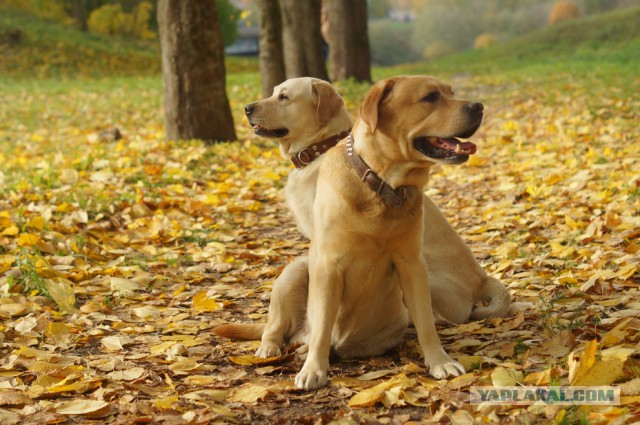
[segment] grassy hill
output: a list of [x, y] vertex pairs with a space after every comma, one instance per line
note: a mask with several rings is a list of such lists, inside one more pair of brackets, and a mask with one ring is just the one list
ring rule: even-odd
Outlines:
[[[0, 73], [13, 77], [34, 77], [57, 78], [96, 77], [113, 74], [122, 75], [135, 75], [152, 72], [159, 72], [160, 68], [158, 43], [123, 39], [82, 32], [73, 27], [54, 22], [41, 20], [28, 13], [4, 6], [0, 6]], [[16, 29], [20, 31], [20, 40], [13, 46], [7, 41], [7, 32]]]
[[[40, 78], [73, 79], [79, 77], [97, 78], [111, 76], [157, 75], [161, 69], [159, 40], [139, 40], [117, 37], [109, 37], [81, 31], [72, 26], [50, 21], [42, 20], [28, 13], [0, 4], [0, 75], [16, 78]], [[229, 58], [227, 65], [229, 72], [245, 71], [258, 72], [257, 59], [251, 58]], [[17, 29], [20, 33], [20, 40], [12, 46], [9, 33]]]
[[533, 72], [540, 66], [552, 66], [563, 68], [568, 64], [578, 64], [598, 66], [605, 63], [618, 67], [623, 71], [636, 71], [640, 69], [640, 7], [632, 7], [595, 15], [546, 27], [487, 49], [477, 49], [446, 57], [433, 61], [430, 66], [444, 70], [489, 73], [498, 70], [502, 72], [532, 67]]

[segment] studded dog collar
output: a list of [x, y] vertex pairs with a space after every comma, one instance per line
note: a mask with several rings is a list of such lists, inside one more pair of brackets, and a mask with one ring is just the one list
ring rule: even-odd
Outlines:
[[394, 208], [399, 208], [403, 205], [406, 194], [406, 187], [402, 186], [395, 190], [387, 183], [379, 177], [359, 155], [355, 152], [353, 144], [353, 138], [350, 133], [347, 140], [346, 149], [347, 157], [354, 170], [360, 178], [369, 188], [380, 196], [390, 206]]
[[339, 134], [332, 136], [317, 143], [311, 145], [291, 156], [290, 158], [296, 168], [301, 169], [308, 165], [331, 148], [335, 146], [338, 142], [346, 137], [350, 133], [350, 129]]

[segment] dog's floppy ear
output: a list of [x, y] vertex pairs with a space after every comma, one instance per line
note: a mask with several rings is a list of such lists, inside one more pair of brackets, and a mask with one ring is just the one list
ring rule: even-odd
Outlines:
[[381, 103], [391, 90], [395, 82], [393, 79], [386, 79], [378, 82], [370, 89], [361, 105], [359, 113], [360, 116], [363, 121], [368, 124], [372, 132], [375, 132], [378, 125], [380, 111], [378, 110]]
[[316, 101], [316, 120], [319, 124], [324, 125], [330, 122], [344, 105], [343, 100], [331, 85], [330, 83], [322, 81], [317, 81], [312, 83], [312, 89], [314, 97]]

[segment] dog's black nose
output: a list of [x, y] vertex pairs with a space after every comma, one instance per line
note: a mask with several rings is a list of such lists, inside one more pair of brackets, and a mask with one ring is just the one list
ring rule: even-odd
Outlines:
[[250, 116], [253, 112], [255, 108], [255, 103], [251, 103], [251, 104], [246, 105], [244, 109], [247, 116]]
[[482, 112], [484, 107], [482, 103], [478, 102], [468, 102], [465, 106], [465, 108], [474, 113], [480, 113]]

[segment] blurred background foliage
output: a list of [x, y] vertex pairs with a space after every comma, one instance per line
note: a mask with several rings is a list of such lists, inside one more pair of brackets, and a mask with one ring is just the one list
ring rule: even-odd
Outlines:
[[[637, 0], [449, 0], [370, 0], [369, 5], [371, 47], [374, 64], [384, 65], [430, 59], [474, 48], [485, 48], [498, 43], [503, 43], [521, 35], [550, 25], [588, 15], [640, 4]], [[389, 16], [392, 11], [405, 10], [405, 16]]]
[[[59, 22], [68, 25], [74, 25], [83, 31], [106, 35], [112, 35], [142, 39], [153, 39], [157, 37], [156, 0], [121, 0], [117, 1], [109, 0], [0, 0], [1, 4], [30, 13], [40, 18]], [[240, 17], [240, 10], [236, 8], [231, 0], [216, 0], [224, 39], [226, 45], [232, 44], [237, 36], [237, 22]]]
[[[463, 52], [464, 60], [470, 60], [476, 52], [501, 57], [523, 58], [561, 49], [574, 53], [579, 51], [578, 44], [606, 45], [611, 53], [631, 51], [630, 45], [637, 36], [639, 0], [369, 0], [368, 5], [371, 58], [374, 66], [389, 66], [450, 57], [457, 63], [456, 54]], [[0, 72], [8, 77], [73, 78], [77, 76], [96, 77], [107, 75], [157, 75], [160, 71], [160, 60], [155, 0], [0, 0]], [[255, 4], [250, 0], [217, 0], [225, 46], [241, 39], [243, 29], [257, 26]], [[257, 71], [257, 57], [227, 56], [228, 73]], [[625, 49], [610, 45], [617, 40], [624, 41]], [[578, 23], [597, 16], [598, 21], [583, 25]], [[609, 18], [603, 12], [614, 13]]]

